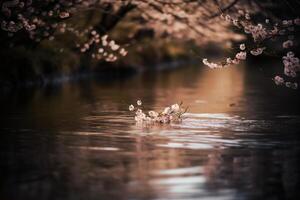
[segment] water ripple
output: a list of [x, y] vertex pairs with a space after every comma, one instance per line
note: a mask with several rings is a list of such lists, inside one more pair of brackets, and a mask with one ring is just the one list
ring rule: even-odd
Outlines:
[[[211, 114], [207, 113], [197, 114], [187, 113], [182, 123], [174, 124], [173, 123], [169, 129], [159, 131], [159, 135], [169, 138], [168, 142], [156, 144], [156, 146], [162, 147], [173, 148], [198, 149], [230, 148], [234, 147], [245, 148], [262, 148], [285, 147], [289, 145], [291, 141], [291, 138], [286, 136], [283, 140], [281, 136], [283, 130], [288, 126], [290, 120], [295, 120], [293, 116], [285, 117], [285, 122], [277, 123], [277, 121], [273, 119], [245, 119], [241, 117], [222, 113], [217, 113]], [[270, 131], [270, 127], [275, 127], [275, 130]], [[291, 134], [292, 139], [296, 134]], [[280, 130], [280, 133], [276, 132]]]

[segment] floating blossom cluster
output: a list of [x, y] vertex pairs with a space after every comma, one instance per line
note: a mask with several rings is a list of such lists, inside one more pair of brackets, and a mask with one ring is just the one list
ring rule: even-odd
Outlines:
[[186, 112], [187, 108], [183, 110], [182, 103], [178, 104], [174, 104], [168, 107], [164, 108], [162, 112], [157, 112], [152, 110], [147, 113], [143, 113], [145, 112], [141, 109], [142, 103], [141, 99], [137, 101], [137, 106], [131, 105], [129, 107], [129, 111], [134, 112], [135, 112], [135, 121], [139, 123], [160, 123], [165, 124], [173, 122], [180, 122], [182, 119], [182, 115]]

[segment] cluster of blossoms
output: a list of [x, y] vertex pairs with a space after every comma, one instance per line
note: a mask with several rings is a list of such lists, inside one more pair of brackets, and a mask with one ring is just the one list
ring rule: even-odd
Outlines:
[[[23, 42], [26, 43], [30, 39], [35, 42], [39, 42], [45, 39], [54, 40], [54, 34], [58, 32], [62, 33], [69, 31], [73, 33], [80, 38], [84, 38], [84, 43], [77, 44], [77, 48], [83, 53], [89, 53], [93, 59], [103, 59], [108, 62], [116, 61], [120, 56], [126, 56], [127, 51], [113, 40], [109, 39], [106, 34], [110, 31], [130, 12], [134, 10], [130, 16], [131, 22], [135, 22], [135, 28], [128, 30], [128, 36], [133, 42], [138, 31], [148, 29], [153, 30], [155, 36], [159, 36], [163, 37], [170, 36], [188, 41], [194, 39], [198, 44], [212, 41], [221, 42], [228, 40], [236, 40], [238, 34], [233, 33], [228, 27], [229, 23], [249, 34], [256, 44], [254, 49], [247, 48], [241, 43], [240, 50], [233, 58], [228, 58], [220, 64], [208, 62], [206, 58], [202, 62], [212, 68], [220, 68], [240, 63], [240, 61], [245, 60], [248, 52], [255, 56], [262, 54], [266, 47], [262, 43], [267, 40], [276, 37], [283, 37], [287, 36], [282, 44], [283, 49], [288, 49], [297, 45], [294, 41], [295, 27], [300, 25], [300, 18], [288, 19], [272, 25], [269, 19], [265, 19], [265, 23], [254, 23], [249, 13], [245, 12], [240, 9], [246, 9], [256, 12], [260, 11], [251, 5], [260, 3], [273, 4], [272, 0], [251, 2], [245, 0], [235, 1], [230, 0], [210, 1], [163, 0], [121, 0], [117, 1], [107, 0], [21, 0], [4, 0], [0, 2], [0, 12], [1, 36], [5, 36], [10, 37], [8, 41]], [[96, 9], [101, 15], [97, 22], [88, 22], [93, 25], [83, 31], [79, 31], [73, 27], [69, 27], [66, 23], [71, 21], [64, 21], [71, 17], [78, 16], [82, 13], [93, 13]], [[225, 8], [232, 8], [231, 10], [241, 10], [231, 15], [221, 15], [225, 20], [219, 20], [215, 18], [225, 11]], [[16, 45], [11, 42], [10, 46]], [[213, 9], [217, 12], [212, 13]]]
[[261, 47], [259, 48], [253, 49], [249, 52], [253, 55], [256, 56], [261, 55], [266, 48], [267, 47]]
[[180, 104], [174, 104], [168, 107], [164, 108], [162, 112], [150, 111], [148, 113], [144, 113], [142, 109], [141, 110], [142, 103], [141, 99], [137, 101], [137, 106], [131, 105], [129, 107], [129, 111], [135, 112], [135, 121], [139, 123], [160, 123], [165, 124], [173, 122], [180, 122], [182, 119], [182, 115], [188, 110], [182, 108], [182, 103]]
[[247, 52], [243, 50], [245, 50], [246, 49], [245, 44], [241, 44], [240, 47], [241, 51], [236, 54], [234, 58], [227, 57], [226, 61], [219, 63], [208, 62], [207, 58], [205, 58], [203, 59], [203, 63], [212, 69], [228, 67], [228, 66], [236, 64], [234, 65], [236, 65], [240, 63], [240, 61], [246, 60], [247, 54]]
[[[227, 67], [231, 65], [239, 64], [241, 61], [246, 59], [247, 53], [246, 51], [248, 50], [251, 55], [257, 56], [262, 54], [266, 48], [263, 44], [269, 40], [274, 40], [280, 37], [288, 37], [282, 44], [282, 49], [287, 49], [291, 48], [295, 46], [294, 39], [295, 27], [300, 25], [300, 19], [298, 18], [290, 20], [284, 20], [271, 26], [270, 25], [270, 20], [268, 19], [264, 22], [269, 26], [265, 26], [261, 23], [255, 24], [251, 21], [251, 17], [249, 13], [239, 10], [237, 16], [233, 17], [229, 15], [221, 15], [221, 17], [225, 19], [225, 21], [229, 22], [240, 29], [243, 29], [246, 34], [250, 34], [253, 40], [255, 48], [251, 49], [248, 48], [247, 50], [245, 44], [240, 44], [240, 51], [235, 55], [234, 59], [228, 57], [225, 61], [218, 63], [209, 62], [206, 58], [203, 59], [203, 63], [212, 69], [219, 68]], [[299, 58], [295, 57], [294, 53], [290, 51], [287, 55], [282, 58], [284, 66], [284, 74], [288, 77], [295, 78], [300, 70], [299, 63]], [[295, 82], [284, 81], [283, 77], [277, 76], [273, 79], [277, 85], [284, 85], [287, 87], [295, 89], [297, 88], [298, 84]]]
[[283, 56], [284, 71], [284, 74], [289, 77], [296, 77], [297, 75], [296, 73], [300, 71], [300, 69], [299, 58], [295, 57], [295, 54], [292, 52], [288, 52], [286, 56]]
[[[109, 39], [109, 35], [105, 34], [101, 37], [99, 33], [90, 26], [80, 31], [76, 28], [66, 23], [60, 23], [57, 27], [58, 31], [61, 33], [69, 32], [79, 38], [88, 38], [86, 41], [82, 42], [84, 44], [80, 44], [79, 40], [76, 44], [76, 48], [78, 48], [81, 53], [91, 52], [91, 57], [98, 60], [103, 59], [108, 62], [113, 62], [117, 60], [119, 55], [120, 56], [126, 56], [128, 52], [114, 41], [115, 40]], [[50, 35], [49, 40], [53, 40], [55, 36], [51, 36]]]
[[[222, 68], [227, 67], [232, 65], [236, 65], [240, 63], [240, 61], [246, 60], [247, 56], [246, 48], [245, 44], [240, 44], [240, 49], [241, 51], [236, 54], [234, 58], [229, 58], [231, 57], [226, 58], [226, 60], [222, 62], [218, 63], [208, 62], [207, 58], [205, 58], [202, 60], [204, 64], [211, 68], [211, 69]], [[263, 52], [266, 48], [264, 47], [260, 47], [262, 48], [257, 48], [250, 50], [250, 53], [255, 56], [257, 56], [263, 53]]]
[[276, 85], [284, 85], [289, 88], [296, 89], [298, 88], [298, 84], [296, 83], [291, 82], [287, 81], [285, 81], [282, 77], [278, 76], [275, 76], [274, 79], [273, 79]]
[[[115, 27], [129, 12], [132, 13], [130, 21], [135, 22], [135, 28], [128, 31], [128, 39], [134, 40], [137, 33], [141, 30], [149, 29], [155, 31], [155, 36], [166, 37], [166, 36], [178, 38], [187, 41], [193, 39], [198, 43], [212, 41], [217, 41], [221, 42], [228, 39], [234, 39], [237, 35], [227, 28], [227, 24], [218, 20], [211, 20], [207, 23], [207, 18], [214, 14], [211, 10], [219, 11], [217, 4], [211, 1], [207, 1], [202, 3], [196, 1], [174, 0], [168, 0], [164, 1], [158, 0], [118, 0], [114, 1], [110, 0], [34, 0], [4, 0], [0, 2], [0, 23], [1, 25], [0, 34], [9, 37], [7, 43], [12, 47], [26, 42], [30, 39], [35, 42], [39, 42], [47, 39], [54, 40], [54, 35], [59, 32], [62, 33], [69, 31], [74, 33], [79, 37], [84, 36], [75, 28], [70, 28], [62, 22], [72, 23], [72, 20], [65, 20], [79, 16], [82, 21], [80, 13], [93, 13], [96, 9], [102, 14], [100, 18], [92, 22], [88, 21], [93, 27], [89, 31], [89, 36], [95, 30], [101, 33], [99, 38], [95, 38], [97, 33], [92, 37], [88, 36], [88, 41], [83, 44], [77, 45], [81, 52], [89, 52], [92, 58], [103, 59], [110, 62], [116, 61], [119, 55], [125, 56], [127, 51], [108, 41], [108, 51], [104, 50], [105, 42], [102, 43], [101, 38]], [[232, 4], [231, 0], [222, 0], [223, 6]], [[94, 44], [100, 39], [99, 43], [90, 45], [92, 39]], [[249, 5], [245, 3], [244, 7]], [[197, 39], [201, 36], [201, 40]]]
[[[300, 67], [299, 58], [295, 57], [295, 54], [292, 52], [288, 52], [287, 55], [282, 58], [284, 66], [284, 73], [287, 77], [291, 77], [294, 78], [297, 76], [297, 72], [299, 72], [300, 71]], [[295, 82], [285, 81], [282, 77], [278, 76], [274, 76], [274, 81], [276, 85], [284, 85], [289, 88], [296, 89], [298, 88], [298, 84]]]
[[92, 52], [91, 57], [99, 60], [103, 59], [108, 62], [113, 62], [117, 60], [118, 59], [118, 55], [122, 56], [126, 56], [127, 55], [127, 51], [123, 48], [121, 48], [113, 39], [109, 40], [107, 34], [101, 37], [99, 33], [98, 34], [96, 30], [92, 30], [90, 33], [90, 39], [81, 46], [77, 45], [82, 53], [86, 52], [90, 50]]
[[45, 0], [43, 1], [39, 0], [35, 1], [29, 0], [8, 0], [0, 3], [1, 8], [0, 13], [1, 29], [6, 32], [11, 37], [17, 34], [22, 34], [27, 33], [30, 39], [32, 39], [37, 42], [44, 38], [50, 37], [53, 33], [57, 26], [56, 22], [61, 21], [69, 17], [76, 6], [82, 5], [82, 1], [78, 0]]
[[117, 60], [118, 56], [126, 56], [127, 52], [124, 48], [122, 48], [112, 40], [108, 41], [108, 35], [103, 34], [102, 38], [91, 26], [79, 32], [78, 28], [73, 27], [63, 21], [76, 14], [81, 10], [85, 10], [93, 6], [100, 5], [106, 6], [106, 2], [102, 1], [100, 2], [93, 0], [81, 1], [83, 0], [38, 0], [34, 1], [30, 0], [7, 0], [0, 3], [0, 15], [1, 31], [7, 34], [10, 38], [10, 47], [14, 47], [14, 38], [18, 39], [17, 36], [22, 35], [21, 38], [27, 38], [34, 42], [39, 42], [45, 39], [54, 40], [57, 33], [64, 33], [67, 31], [72, 33], [79, 38], [89, 38], [82, 46], [79, 44], [75, 45], [80, 49], [80, 52], [86, 52], [91, 49], [91, 58], [102, 59], [108, 62], [112, 62]]
[[291, 40], [288, 40], [282, 43], [283, 48], [287, 48], [285, 49], [291, 48], [294, 44], [295, 43]]
[[[243, 30], [246, 34], [251, 34], [252, 38], [255, 43], [260, 43], [268, 39], [274, 39], [274, 37], [279, 36], [291, 36], [291, 34], [295, 31], [295, 27], [293, 26], [299, 26], [300, 24], [300, 18], [298, 18], [291, 20], [283, 20], [279, 23], [274, 23], [271, 27], [270, 22], [269, 18], [265, 20], [265, 25], [262, 23], [255, 24], [251, 19], [250, 14], [245, 12], [241, 10], [238, 11], [238, 16], [236, 17], [232, 17], [229, 15], [224, 16], [222, 13], [221, 17], [226, 19], [226, 21], [231, 23], [238, 28]], [[294, 41], [289, 41], [290, 45]]]

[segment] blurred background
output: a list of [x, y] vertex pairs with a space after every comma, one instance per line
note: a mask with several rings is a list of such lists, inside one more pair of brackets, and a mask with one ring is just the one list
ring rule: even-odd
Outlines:
[[[234, 56], [239, 49], [239, 43], [244, 42], [250, 49], [258, 45], [253, 43], [251, 35], [245, 34], [243, 30], [236, 27], [219, 16], [229, 14], [237, 19], [241, 12], [250, 16], [253, 23], [260, 23], [269, 28], [279, 23], [283, 20], [296, 19], [300, 5], [297, 0], [271, 1], [246, 1], [242, 0], [232, 1], [228, 0], [218, 1], [130, 1], [76, 1], [51, 0], [47, 1], [1, 1], [1, 25], [0, 37], [1, 45], [0, 50], [1, 62], [0, 75], [1, 87], [12, 87], [29, 84], [41, 84], [94, 75], [116, 73], [123, 75], [136, 71], [161, 68], [171, 68], [183, 62], [190, 62], [201, 63], [204, 57], [221, 60], [228, 56]], [[282, 43], [288, 36], [297, 39], [297, 27], [296, 27], [283, 37], [267, 43], [269, 49], [262, 60], [278, 60], [278, 65], [281, 65], [281, 59], [284, 53], [281, 47]], [[265, 22], [266, 18], [269, 22]]]
[[[0, 2], [0, 59], [0, 199], [25, 200], [40, 199], [47, 200], [108, 199], [156, 200], [169, 199], [175, 200], [222, 199], [250, 200], [257, 199], [299, 199], [300, 173], [299, 169], [300, 141], [300, 96], [299, 91], [274, 84], [273, 76], [284, 73], [282, 56], [291, 50], [298, 56], [299, 27], [295, 26], [274, 40], [253, 42], [253, 37], [220, 16], [229, 14], [238, 20], [249, 14], [252, 24], [260, 23], [269, 30], [282, 25], [284, 20], [294, 20], [299, 18], [300, 3], [296, 0], [269, 0], [265, 1], [227, 0], [200, 1], [170, 0], [133, 0], [129, 1], [91, 0], [5, 0]], [[172, 104], [183, 102], [188, 109], [181, 123], [143, 125], [134, 123], [134, 113], [128, 112], [128, 107], [139, 99], [143, 100], [143, 109], [159, 111]], [[263, 45], [268, 48], [258, 58], [249, 54], [246, 61], [234, 66], [213, 70], [203, 65], [202, 59], [207, 58], [211, 61], [221, 62], [228, 57], [235, 57], [241, 43], [246, 44], [247, 50]], [[291, 38], [295, 43], [289, 50], [282, 48], [282, 42]]]

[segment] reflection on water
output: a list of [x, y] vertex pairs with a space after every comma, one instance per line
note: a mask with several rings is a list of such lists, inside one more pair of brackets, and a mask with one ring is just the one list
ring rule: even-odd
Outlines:
[[[233, 68], [220, 71], [212, 71], [197, 67], [184, 67], [173, 71], [137, 75], [126, 80], [107, 83], [96, 81], [86, 81], [43, 89], [27, 90], [6, 94], [1, 97], [0, 180], [0, 191], [1, 199], [157, 199], [299, 199], [299, 143], [300, 118], [299, 111], [299, 92], [275, 87], [271, 82], [256, 71], [242, 68]], [[175, 102], [183, 101], [189, 108], [182, 123], [167, 125], [139, 126], [133, 122], [133, 117], [127, 110], [129, 104], [139, 98], [143, 99], [146, 109], [158, 109]]]

